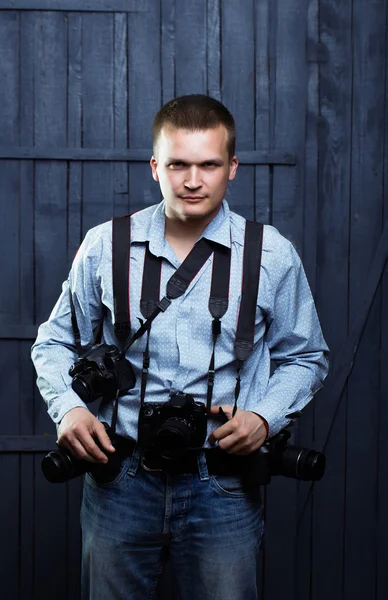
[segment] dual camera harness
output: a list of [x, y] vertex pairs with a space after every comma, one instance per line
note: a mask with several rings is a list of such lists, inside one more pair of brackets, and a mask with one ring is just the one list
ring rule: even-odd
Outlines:
[[[212, 318], [212, 334], [213, 344], [207, 379], [207, 412], [211, 408], [215, 375], [215, 349], [217, 340], [221, 333], [221, 320], [228, 309], [230, 278], [231, 248], [202, 238], [196, 243], [189, 254], [167, 283], [165, 296], [160, 300], [160, 286], [162, 263], [163, 259], [152, 254], [147, 243], [145, 254], [140, 305], [140, 310], [145, 321], [139, 319], [142, 325], [131, 337], [130, 306], [130, 271], [131, 215], [112, 218], [112, 258], [114, 313], [115, 320], [114, 329], [116, 337], [122, 348], [122, 359], [119, 365], [118, 382], [112, 417], [111, 429], [115, 432], [117, 423], [119, 399], [126, 353], [135, 341], [147, 333], [147, 341], [143, 357], [141, 385], [141, 408], [145, 403], [145, 397], [150, 361], [149, 345], [151, 325], [160, 312], [165, 312], [173, 300], [182, 296], [208, 259], [213, 253], [213, 264], [210, 295], [208, 306]], [[241, 384], [241, 370], [244, 362], [253, 350], [257, 298], [259, 285], [263, 234], [263, 225], [252, 221], [246, 221], [243, 257], [242, 288], [234, 348], [237, 372], [234, 399], [233, 415], [236, 413]], [[70, 290], [71, 317], [77, 352], [80, 357], [87, 350], [81, 346], [81, 340], [72, 295]]]

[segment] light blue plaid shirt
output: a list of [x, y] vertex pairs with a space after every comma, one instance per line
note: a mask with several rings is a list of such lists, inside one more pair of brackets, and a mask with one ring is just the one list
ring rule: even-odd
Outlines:
[[[254, 350], [243, 366], [241, 374], [241, 390], [238, 402], [239, 408], [256, 412], [266, 419], [272, 436], [289, 424], [288, 414], [302, 409], [320, 388], [328, 370], [327, 351], [309, 287], [301, 262], [293, 246], [273, 227], [266, 225], [264, 229], [262, 259], [255, 327]], [[117, 345], [113, 327], [114, 318], [112, 280], [112, 222], [107, 222], [92, 229], [88, 232], [77, 254], [62, 292], [47, 322], [40, 326], [37, 339], [32, 348], [32, 356], [38, 376], [37, 383], [53, 422], [58, 423], [71, 408], [86, 407], [71, 387], [69, 368], [77, 358], [71, 321], [69, 285], [72, 293], [82, 346], [92, 345], [97, 327], [103, 318], [103, 342]], [[208, 309], [212, 268], [212, 255], [193, 280], [183, 296], [173, 301], [165, 313], [159, 314], [153, 323], [150, 336], [150, 366], [145, 401], [166, 402], [172, 392], [183, 391], [206, 404], [208, 369], [212, 351], [212, 318]], [[241, 292], [245, 219], [230, 210], [225, 200], [220, 211], [200, 236], [232, 248], [230, 283], [229, 308], [222, 320], [222, 331], [216, 344], [215, 357], [216, 366], [213, 405], [233, 405], [236, 373], [234, 342]], [[164, 239], [165, 223], [164, 202], [132, 215], [130, 274], [130, 300], [132, 333], [139, 327], [140, 301], [146, 241], [152, 253], [163, 258], [160, 297], [165, 295], [166, 283], [180, 264], [168, 242]], [[127, 352], [137, 377], [136, 387], [120, 398], [117, 433], [137, 439], [137, 430], [142, 362], [147, 336], [143, 335]], [[111, 423], [112, 405], [106, 405], [100, 409], [99, 419]], [[208, 434], [221, 423], [209, 419]], [[271, 377], [270, 368], [271, 358], [277, 366]], [[103, 317], [102, 304], [106, 307]]]

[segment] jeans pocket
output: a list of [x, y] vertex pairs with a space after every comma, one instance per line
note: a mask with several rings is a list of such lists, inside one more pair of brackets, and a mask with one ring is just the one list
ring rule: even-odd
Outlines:
[[128, 470], [128, 461], [124, 459], [118, 464], [110, 466], [109, 464], [107, 465], [99, 464], [101, 465], [93, 465], [92, 469], [86, 474], [90, 481], [95, 484], [102, 487], [112, 486], [118, 484], [123, 479], [125, 475]]
[[241, 476], [223, 476], [212, 475], [210, 478], [210, 482], [214, 490], [219, 494], [224, 496], [233, 497], [243, 497], [248, 496], [248, 490], [246, 484]]

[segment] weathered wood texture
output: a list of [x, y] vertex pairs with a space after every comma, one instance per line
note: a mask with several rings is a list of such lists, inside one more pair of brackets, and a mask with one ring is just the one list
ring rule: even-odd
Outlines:
[[[250, 218], [274, 225], [293, 242], [301, 254], [332, 354], [331, 371], [325, 387], [294, 429], [294, 443], [325, 450], [328, 462], [325, 478], [311, 489], [309, 484], [278, 478], [264, 492], [267, 529], [261, 557], [260, 600], [348, 600], [352, 599], [385, 600], [388, 583], [387, 517], [388, 396], [388, 268], [385, 260], [388, 243], [388, 208], [385, 190], [388, 173], [387, 142], [387, 2], [383, 0], [164, 0], [0, 0], [0, 237], [2, 244], [0, 303], [0, 354], [1, 384], [0, 465], [2, 473], [0, 557], [1, 597], [7, 600], [76, 600], [79, 596], [80, 532], [79, 528], [80, 480], [58, 487], [47, 484], [40, 472], [40, 461], [55, 433], [35, 386], [35, 376], [28, 352], [38, 324], [46, 319], [58, 295], [80, 241], [89, 228], [116, 215], [140, 209], [158, 201], [161, 193], [150, 175], [151, 121], [160, 105], [176, 95], [201, 92], [223, 100], [235, 116], [238, 130], [237, 149], [241, 159], [239, 174], [226, 195], [233, 209]], [[170, 574], [161, 583], [160, 599], [174, 598]]]

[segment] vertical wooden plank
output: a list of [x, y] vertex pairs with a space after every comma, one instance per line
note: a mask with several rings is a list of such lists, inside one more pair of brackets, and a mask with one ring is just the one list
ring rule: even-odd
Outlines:
[[179, 96], [187, 94], [199, 93], [206, 94], [207, 90], [206, 47], [206, 0], [197, 0], [195, 3], [190, 0], [179, 0], [179, 9], [175, 13], [175, 35], [177, 52], [175, 57], [176, 73], [176, 95]]
[[[34, 171], [33, 164], [29, 161], [22, 161], [20, 165], [20, 189], [19, 198], [20, 214], [19, 218], [20, 246], [20, 320], [21, 324], [29, 325], [34, 322], [34, 238], [33, 234], [34, 214]], [[32, 597], [34, 570], [34, 533], [32, 496], [34, 487], [34, 456], [22, 455], [19, 457], [20, 467], [20, 571], [23, 575], [20, 579], [20, 599]], [[34, 423], [35, 405], [33, 401], [36, 375], [30, 356], [31, 341], [19, 342], [20, 351], [19, 366], [19, 434], [34, 435]]]
[[[0, 324], [18, 323], [19, 313], [19, 306], [15, 299], [19, 294], [18, 199], [19, 172], [17, 161], [2, 160], [0, 164], [0, 237], [2, 244], [1, 278], [4, 285], [0, 286]], [[19, 554], [20, 532], [18, 519], [20, 506], [19, 488], [20, 472], [18, 456], [0, 455], [0, 466], [3, 477], [0, 505], [0, 527], [2, 534], [0, 540], [0, 576], [8, 596], [18, 598], [19, 590]], [[3, 85], [0, 116], [0, 144], [18, 144], [19, 82], [19, 54], [18, 50], [19, 36], [18, 14], [12, 10], [0, 13], [0, 56], [0, 81], [5, 81], [7, 85]], [[1, 340], [0, 345], [0, 368], [4, 375], [0, 392], [0, 405], [2, 416], [0, 427], [0, 434], [11, 434], [18, 431], [19, 421], [19, 379], [18, 375], [19, 347], [18, 342]]]
[[[59, 294], [61, 284], [66, 275], [67, 179], [67, 166], [63, 163], [37, 160], [35, 180], [35, 259], [36, 289], [36, 319], [38, 323], [46, 320]], [[35, 121], [35, 145], [44, 148], [66, 145], [67, 89], [67, 27], [66, 14], [60, 12], [42, 13], [36, 12], [33, 16], [35, 23], [34, 81]], [[35, 573], [33, 594], [37, 597], [53, 596], [61, 600], [66, 596], [66, 522], [65, 514], [66, 500], [62, 487], [58, 489], [44, 480], [40, 467], [42, 455], [35, 455], [34, 535]], [[34, 432], [39, 433], [52, 430], [52, 423], [47, 414], [44, 404], [41, 400], [36, 406]]]
[[[253, 0], [248, 0], [240, 5], [232, 0], [223, 0], [222, 5], [222, 18], [221, 22], [222, 32], [222, 101], [232, 113], [236, 121], [237, 135], [237, 158], [239, 150], [253, 150], [255, 143], [255, 50], [254, 4]], [[252, 219], [254, 215], [254, 166], [239, 166], [237, 178], [229, 185], [226, 196], [231, 208], [245, 217]]]
[[[84, 13], [83, 22], [83, 147], [104, 148], [113, 148], [114, 136], [114, 97], [113, 31], [114, 15], [106, 13]], [[108, 162], [87, 162], [83, 166], [82, 238], [90, 228], [111, 218], [113, 214], [114, 185], [113, 180], [113, 164]]]
[[18, 28], [19, 26], [18, 15], [16, 11], [3, 11], [0, 16], [1, 40], [2, 58], [0, 62], [0, 81], [7, 83], [2, 86], [2, 91], [0, 123], [0, 139], [2, 144], [18, 144], [19, 90], [19, 83], [18, 79], [19, 67], [18, 38]]
[[303, 168], [300, 162], [303, 156], [305, 137], [305, 115], [307, 98], [306, 89], [307, 74], [306, 69], [306, 30], [307, 16], [305, 2], [301, 0], [291, 0], [286, 6], [275, 2], [271, 5], [273, 12], [277, 4], [277, 15], [273, 17], [272, 27], [276, 27], [276, 87], [274, 91], [274, 145], [281, 148], [290, 146], [296, 150], [298, 163], [297, 167], [285, 167], [279, 166], [274, 169], [273, 192], [273, 223], [280, 231], [284, 235], [293, 242], [301, 255], [302, 253], [303, 227], [303, 191], [302, 178]]
[[207, 14], [206, 35], [207, 77], [207, 94], [221, 102], [221, 0], [207, 0]]
[[[20, 210], [19, 224], [20, 230], [20, 323], [25, 324], [35, 323], [35, 274], [34, 251], [34, 190], [35, 166], [32, 161], [21, 161], [20, 166], [20, 192], [19, 196]], [[20, 599], [33, 597], [34, 573], [34, 455], [23, 455], [19, 457], [21, 474], [20, 483], [20, 571], [23, 575], [20, 579]], [[20, 98], [22, 99], [20, 107], [19, 136], [21, 146], [32, 146], [34, 142], [34, 48], [35, 20], [31, 12], [19, 12], [20, 36]], [[20, 370], [19, 374], [20, 396], [20, 433], [32, 435], [34, 432], [36, 387], [35, 383], [36, 375], [30, 357], [30, 342], [21, 342], [20, 347]]]
[[[67, 210], [66, 200], [67, 164], [47, 161], [37, 161], [35, 181], [36, 186], [35, 227], [36, 275], [37, 279], [36, 294], [36, 316], [38, 324], [46, 319], [57, 298], [66, 268], [66, 233]], [[66, 108], [67, 46], [66, 21], [63, 13], [36, 13], [35, 32], [35, 145], [41, 147], [66, 146]], [[53, 256], [58, 256], [57, 260], [53, 261]]]
[[320, 50], [318, 18], [319, 14], [319, 0], [309, 0], [307, 16], [307, 27], [308, 34], [306, 51], [308, 64], [307, 87], [306, 126], [306, 137], [304, 157], [304, 208], [303, 247], [303, 260], [306, 273], [312, 292], [315, 293], [317, 229], [318, 181], [318, 133], [319, 111], [319, 70]]
[[[67, 145], [71, 148], [78, 148], [82, 147], [83, 123], [83, 109], [82, 86], [83, 71], [82, 58], [82, 14], [76, 13], [68, 13], [68, 20], [67, 42], [68, 50], [68, 85], [67, 108], [68, 117], [67, 122]], [[68, 166], [68, 196], [67, 247], [67, 266], [69, 270], [81, 240], [82, 196], [83, 166], [81, 162], [69, 161]]]
[[[381, 303], [382, 311], [381, 318], [380, 363], [379, 418], [378, 437], [377, 510], [376, 529], [377, 533], [376, 554], [376, 600], [384, 600], [388, 586], [388, 570], [386, 566], [388, 562], [388, 548], [386, 543], [388, 532], [388, 513], [386, 509], [388, 505], [388, 481], [385, 475], [388, 471], [388, 429], [386, 425], [388, 421], [388, 404], [386, 400], [388, 394], [388, 263], [386, 263], [382, 276], [381, 291]], [[383, 163], [384, 170], [383, 179], [383, 204], [382, 219], [385, 224], [388, 218], [388, 131], [388, 9], [386, 5], [385, 28], [385, 53], [384, 78], [384, 140]]]
[[[127, 83], [128, 77], [127, 34], [127, 16], [124, 14], [116, 14], [114, 17], [114, 147], [121, 148], [128, 148], [128, 90]], [[116, 163], [113, 165], [114, 187], [114, 215], [117, 216], [127, 214], [129, 210], [128, 167], [128, 163]]]
[[[347, 339], [348, 327], [348, 265], [350, 180], [351, 98], [352, 65], [351, 42], [351, 0], [338, 3], [332, 0], [322, 0], [320, 4], [320, 39], [328, 60], [320, 64], [320, 96], [321, 116], [319, 126], [319, 183], [316, 299], [322, 325], [331, 353], [331, 377], [340, 363], [342, 350]], [[316, 486], [314, 504], [314, 554], [312, 592], [314, 600], [325, 600], [329, 597], [341, 597], [343, 588], [343, 520], [345, 508], [345, 489], [346, 405], [344, 400], [336, 417], [329, 444], [326, 450], [327, 468], [324, 479]], [[330, 377], [327, 382], [315, 406], [315, 437], [318, 448], [322, 448], [333, 416], [333, 399], [330, 394]], [[321, 559], [325, 555], [325, 569]]]
[[[384, 81], [381, 76], [385, 66], [385, 20], [381, 18], [381, 3], [361, 0], [353, 5], [352, 43], [353, 53], [353, 72], [351, 198], [350, 278], [350, 322], [356, 317], [361, 307], [362, 293], [382, 229], [383, 197], [383, 165], [381, 159], [384, 149]], [[347, 418], [346, 508], [345, 537], [344, 598], [375, 596], [377, 563], [375, 526], [376, 520], [378, 440], [376, 433], [379, 427], [379, 403], [380, 368], [377, 359], [380, 348], [381, 303], [378, 296], [374, 302], [360, 343], [348, 387], [349, 400]]]
[[[303, 153], [305, 137], [306, 83], [306, 29], [307, 17], [306, 4], [300, 0], [293, 0], [287, 3], [271, 2], [270, 17], [272, 42], [270, 46], [271, 50], [276, 56], [276, 65], [271, 61], [271, 80], [270, 101], [274, 111], [271, 119], [270, 130], [272, 147], [285, 147], [290, 146], [296, 150], [298, 163], [296, 167], [275, 167], [273, 171], [272, 190], [272, 224], [293, 243], [301, 255], [303, 234], [303, 190], [302, 179], [303, 167], [300, 163]], [[275, 478], [267, 490], [267, 525], [265, 579], [265, 598], [279, 598], [286, 595], [291, 600], [298, 600], [296, 593], [296, 551], [297, 481], [284, 478]], [[293, 443], [297, 442], [297, 425], [293, 431]], [[282, 564], [282, 577], [279, 578], [278, 564]]]
[[[113, 14], [84, 14], [83, 21], [83, 120], [84, 126], [83, 147], [97, 147], [106, 148], [113, 147], [114, 137], [114, 99], [113, 38], [114, 18]], [[86, 162], [83, 167], [82, 238], [86, 231], [97, 224], [110, 219], [114, 211], [114, 199], [113, 164], [108, 162]]]
[[[128, 15], [128, 57], [129, 79], [129, 148], [152, 148], [152, 121], [161, 104], [161, 54], [160, 39], [161, 23], [160, 5], [150, 0], [145, 0], [143, 4], [144, 12], [132, 13]], [[150, 165], [137, 163], [130, 165], [129, 182], [130, 212], [136, 211], [158, 202], [160, 198], [159, 186], [152, 179]]]
[[[269, 25], [270, 1], [255, 3], [256, 8], [254, 21], [256, 29], [255, 34], [255, 81], [256, 85], [255, 94], [255, 147], [268, 151], [271, 145], [270, 140], [270, 62], [269, 43], [270, 29]], [[269, 224], [272, 218], [271, 209], [270, 166], [263, 165], [255, 167], [255, 219], [259, 222]]]
[[161, 89], [162, 97], [161, 101], [162, 105], [169, 101], [176, 95], [175, 84], [176, 75], [175, 70], [175, 0], [160, 0], [161, 44]]

